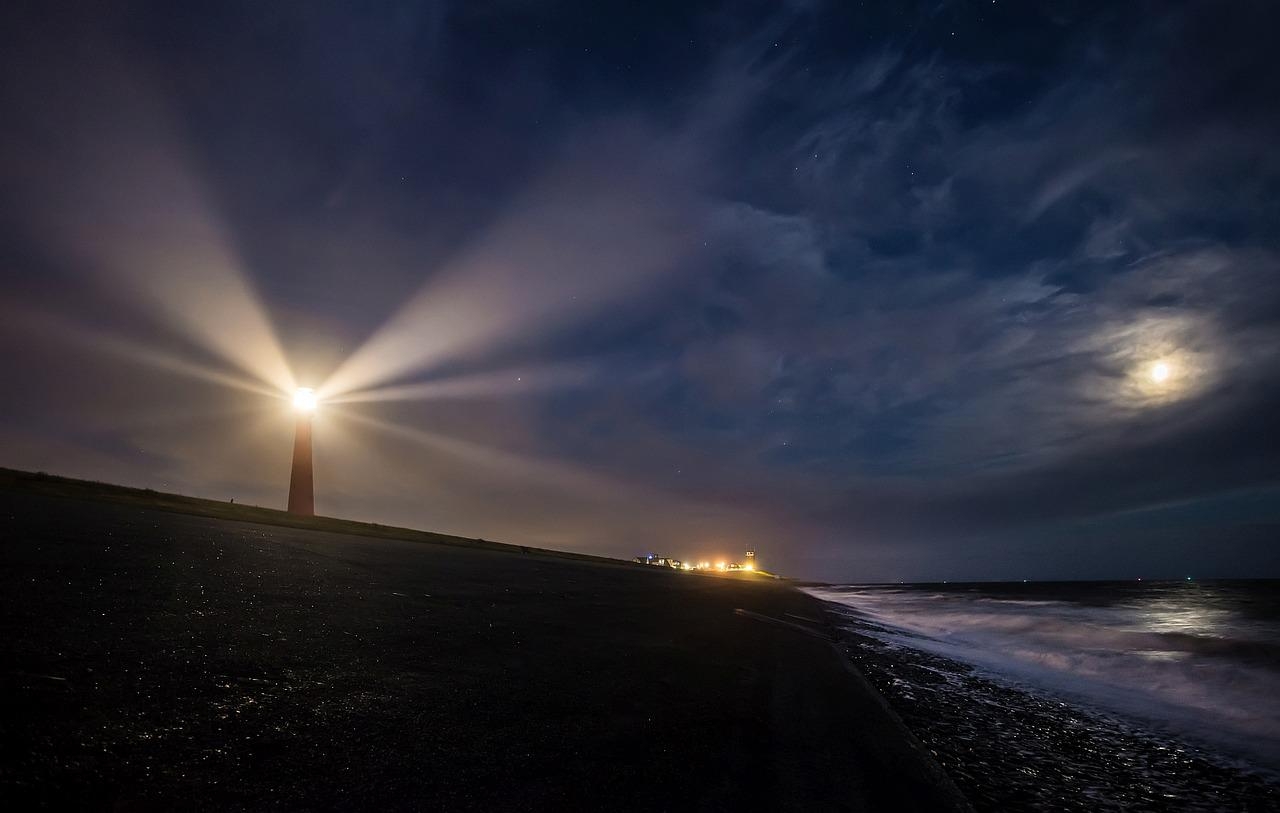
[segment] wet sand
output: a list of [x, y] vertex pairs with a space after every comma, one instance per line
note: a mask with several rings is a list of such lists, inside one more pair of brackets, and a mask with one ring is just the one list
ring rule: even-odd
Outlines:
[[777, 582], [678, 573], [625, 563], [348, 534], [181, 514], [136, 504], [41, 494], [13, 482], [0, 484], [0, 664], [0, 802], [7, 810], [41, 806], [129, 809], [212, 808], [791, 810], [963, 810], [959, 794], [831, 643], [819, 601]]

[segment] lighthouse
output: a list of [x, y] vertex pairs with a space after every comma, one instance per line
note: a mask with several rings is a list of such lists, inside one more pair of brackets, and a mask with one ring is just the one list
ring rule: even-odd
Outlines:
[[314, 516], [314, 500], [312, 446], [312, 418], [317, 402], [314, 391], [308, 388], [300, 388], [295, 394], [293, 402], [297, 416], [291, 476], [287, 511], [292, 514], [302, 516]]

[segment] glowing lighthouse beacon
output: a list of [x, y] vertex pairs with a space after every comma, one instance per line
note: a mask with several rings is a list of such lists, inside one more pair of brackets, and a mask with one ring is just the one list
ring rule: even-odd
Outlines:
[[311, 388], [299, 388], [293, 397], [293, 404], [297, 414], [297, 419], [287, 512], [301, 516], [314, 516], [312, 444], [312, 416], [317, 404], [317, 397]]

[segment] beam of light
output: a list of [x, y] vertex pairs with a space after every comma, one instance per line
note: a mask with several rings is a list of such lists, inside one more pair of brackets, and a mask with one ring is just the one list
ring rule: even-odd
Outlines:
[[93, 247], [83, 261], [100, 270], [110, 285], [127, 284], [130, 293], [170, 328], [180, 332], [240, 370], [286, 393], [293, 389], [294, 382], [278, 340], [263, 307], [229, 249], [212, 214], [200, 202], [201, 194], [194, 179], [158, 147], [147, 151], [147, 157], [127, 179], [117, 178], [109, 194], [99, 193], [94, 215], [85, 223], [67, 225], [81, 235], [76, 243]]
[[109, 416], [110, 427], [115, 430], [155, 430], [178, 426], [185, 427], [201, 426], [202, 434], [208, 434], [208, 427], [227, 421], [256, 421], [274, 417], [272, 413], [278, 411], [270, 409], [263, 401], [256, 399], [245, 399], [234, 403], [208, 403], [195, 408], [171, 403], [157, 403], [152, 406], [134, 406], [123, 412], [117, 411]]
[[328, 409], [328, 414], [368, 427], [403, 441], [408, 441], [430, 450], [487, 470], [527, 481], [557, 486], [581, 495], [615, 495], [634, 488], [614, 482], [603, 476], [565, 463], [543, 460], [424, 430], [407, 427], [345, 409]]
[[294, 394], [292, 400], [293, 407], [300, 412], [307, 413], [312, 412], [316, 409], [318, 401], [315, 391], [311, 388], [302, 387], [297, 389]]
[[282, 503], [287, 491], [293, 423], [293, 417], [274, 401], [269, 408], [261, 401], [244, 404], [245, 409], [223, 410], [217, 413], [189, 414], [186, 422], [179, 420], [141, 425], [130, 437], [134, 442], [156, 453], [158, 461], [165, 461], [165, 472], [188, 493], [222, 499], [234, 496], [237, 502], [273, 506]]
[[408, 303], [351, 355], [319, 389], [325, 400], [439, 368], [443, 364], [562, 328], [603, 307], [640, 295], [681, 265], [701, 231], [692, 203], [663, 185], [664, 170], [613, 160], [618, 147], [605, 139], [604, 143], [587, 144], [519, 196], [474, 244], [438, 271]]
[[593, 366], [574, 363], [508, 369], [457, 376], [422, 382], [376, 388], [325, 399], [327, 403], [343, 403], [421, 400], [467, 399], [549, 391], [584, 386], [592, 380], [595, 370]]
[[50, 341], [66, 343], [91, 353], [101, 354], [136, 364], [246, 392], [271, 398], [280, 398], [280, 393], [265, 385], [245, 376], [199, 363], [164, 350], [137, 341], [88, 328], [51, 314], [36, 314], [27, 309], [5, 307], [0, 310], [8, 326], [18, 328], [44, 342]]
[[[502, 538], [536, 540], [537, 544], [574, 548], [611, 544], [620, 553], [619, 541], [635, 534], [617, 529], [619, 518], [643, 517], [643, 535], [677, 539], [684, 536], [731, 532], [745, 536], [760, 528], [761, 521], [740, 507], [693, 501], [682, 494], [673, 494], [569, 463], [533, 457], [368, 416], [362, 409], [325, 404], [322, 414], [328, 426], [322, 430], [323, 448], [343, 461], [332, 478], [360, 476], [360, 482], [347, 487], [368, 491], [360, 496], [361, 505], [384, 500], [386, 515], [398, 514], [410, 526], [424, 521], [423, 511], [430, 511], [430, 529], [473, 536], [482, 531]], [[395, 452], [371, 455], [372, 439], [356, 437], [364, 429], [394, 442]], [[425, 488], [445, 502], [433, 506], [423, 495]], [[451, 513], [460, 505], [469, 505], [461, 514]], [[333, 500], [347, 499], [337, 492]], [[324, 451], [317, 456], [323, 466]], [[351, 463], [358, 456], [366, 462]], [[415, 505], [406, 511], [406, 501]]]
[[30, 132], [57, 131], [60, 137], [51, 143], [20, 142], [16, 149], [27, 153], [23, 171], [9, 184], [21, 198], [20, 212], [26, 225], [52, 255], [98, 280], [103, 307], [129, 307], [185, 336], [225, 362], [283, 393], [292, 392], [294, 381], [264, 307], [245, 276], [221, 221], [208, 204], [211, 197], [198, 180], [159, 98], [138, 75], [104, 51], [92, 76], [62, 76], [54, 68], [25, 77], [19, 108], [29, 104], [46, 126]]

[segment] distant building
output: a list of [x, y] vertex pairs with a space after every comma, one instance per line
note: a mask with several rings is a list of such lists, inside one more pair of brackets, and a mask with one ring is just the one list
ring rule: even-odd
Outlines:
[[643, 564], [662, 567], [668, 567], [678, 569], [682, 569], [683, 563], [679, 560], [669, 557], [652, 553], [650, 554], [634, 557], [633, 561]]

